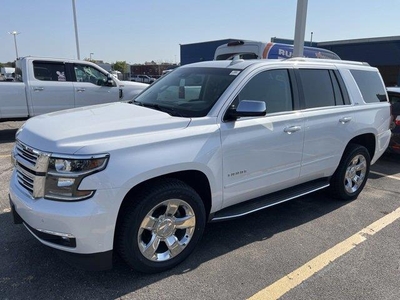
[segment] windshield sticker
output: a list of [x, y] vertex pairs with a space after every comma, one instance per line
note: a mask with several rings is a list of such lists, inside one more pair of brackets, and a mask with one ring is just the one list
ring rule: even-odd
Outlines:
[[235, 70], [237, 71], [233, 71], [228, 75], [236, 76], [241, 72], [239, 71]]

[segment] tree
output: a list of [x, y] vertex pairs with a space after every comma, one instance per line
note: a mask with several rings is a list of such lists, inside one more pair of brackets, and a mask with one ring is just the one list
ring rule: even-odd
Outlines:
[[14, 62], [10, 62], [2, 63], [0, 61], [0, 67], [11, 67], [15, 68], [15, 60]]
[[113, 70], [118, 71], [120, 71], [122, 73], [126, 73], [128, 72], [127, 68], [128, 68], [126, 61], [116, 61], [112, 66]]

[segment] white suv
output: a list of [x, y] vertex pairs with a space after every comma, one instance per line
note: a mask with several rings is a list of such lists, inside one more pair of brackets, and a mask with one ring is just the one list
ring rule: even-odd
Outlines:
[[112, 253], [117, 251], [131, 267], [143, 272], [159, 272], [175, 266], [190, 254], [200, 239], [207, 221], [223, 220], [241, 216], [330, 186], [334, 196], [345, 201], [356, 198], [366, 183], [370, 167], [384, 152], [390, 140], [390, 108], [382, 79], [376, 68], [354, 62], [302, 59], [283, 60], [229, 61], [212, 61], [183, 66], [157, 81], [137, 97], [134, 102], [100, 105], [32, 118], [17, 132], [15, 147], [12, 154], [15, 165], [10, 184], [10, 201], [16, 223], [24, 223], [31, 233], [44, 244], [58, 250], [71, 263], [84, 267], [102, 269], [111, 267]]

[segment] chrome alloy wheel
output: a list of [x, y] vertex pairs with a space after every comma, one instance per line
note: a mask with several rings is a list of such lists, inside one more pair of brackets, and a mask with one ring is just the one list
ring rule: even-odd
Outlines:
[[365, 157], [362, 155], [356, 155], [351, 161], [347, 167], [344, 179], [344, 183], [346, 191], [349, 193], [353, 193], [357, 191], [365, 180], [367, 169], [367, 163]]
[[160, 203], [150, 210], [144, 218], [141, 223], [138, 234], [138, 241], [139, 249], [143, 256], [149, 260], [158, 262], [165, 261], [175, 257], [181, 253], [189, 243], [194, 234], [196, 222], [195, 214], [193, 208], [185, 201], [178, 199], [170, 199]]

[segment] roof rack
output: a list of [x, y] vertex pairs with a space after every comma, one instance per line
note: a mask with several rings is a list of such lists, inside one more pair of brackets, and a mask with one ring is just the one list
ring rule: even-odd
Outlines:
[[359, 65], [370, 66], [367, 62], [349, 61], [347, 60], [329, 59], [311, 58], [299, 57], [291, 57], [293, 58], [284, 59], [287, 61], [294, 61], [313, 62], [325, 62], [329, 63], [342, 64]]

